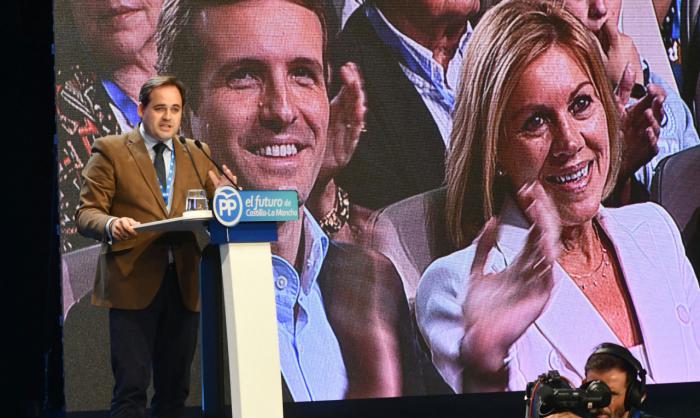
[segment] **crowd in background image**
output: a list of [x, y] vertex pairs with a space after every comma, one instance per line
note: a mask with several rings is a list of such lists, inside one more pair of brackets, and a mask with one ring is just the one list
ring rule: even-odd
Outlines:
[[[546, 370], [555, 369], [577, 384], [586, 378], [586, 361], [597, 345], [610, 341], [628, 348], [648, 372], [648, 383], [700, 381], [699, 195], [700, 128], [700, 22], [696, 1], [654, 0], [509, 0], [498, 1], [392, 0], [144, 0], [129, 2], [62, 0], [56, 2], [56, 94], [59, 146], [60, 218], [63, 265], [64, 312], [89, 292], [100, 246], [78, 234], [75, 214], [83, 184], [81, 176], [97, 138], [139, 130], [139, 87], [156, 74], [175, 76], [187, 86], [181, 134], [207, 143], [214, 159], [229, 166], [246, 189], [293, 189], [299, 192], [301, 220], [280, 225], [280, 240], [273, 247], [273, 268], [276, 295], [282, 375], [288, 400], [302, 401], [492, 391], [519, 390]], [[623, 17], [637, 13], [653, 19], [645, 32], [658, 34], [656, 51], [624, 31]]]

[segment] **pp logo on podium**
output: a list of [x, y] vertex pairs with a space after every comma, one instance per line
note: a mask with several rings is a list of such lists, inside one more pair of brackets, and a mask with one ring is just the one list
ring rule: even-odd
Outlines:
[[221, 224], [227, 227], [233, 227], [240, 221], [243, 211], [243, 204], [241, 196], [236, 189], [230, 186], [224, 186], [217, 188], [213, 201], [213, 211], [216, 218]]

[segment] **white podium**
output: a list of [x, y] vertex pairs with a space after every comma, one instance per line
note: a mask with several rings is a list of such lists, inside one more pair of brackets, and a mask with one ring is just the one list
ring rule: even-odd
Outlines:
[[155, 231], [171, 232], [178, 231], [191, 231], [202, 234], [208, 229], [212, 246], [207, 247], [203, 254], [200, 275], [202, 309], [201, 313], [202, 345], [202, 401], [203, 417], [224, 417], [223, 368], [222, 307], [225, 316], [232, 413], [232, 418], [283, 418], [283, 406], [274, 287], [270, 243], [277, 239], [277, 222], [243, 222], [231, 227], [222, 226], [209, 211], [141, 225], [137, 228], [140, 232]]

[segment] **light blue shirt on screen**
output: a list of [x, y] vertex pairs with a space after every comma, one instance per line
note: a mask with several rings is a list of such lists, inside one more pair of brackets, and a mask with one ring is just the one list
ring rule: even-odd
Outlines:
[[[110, 106], [114, 110], [120, 126], [124, 132], [130, 130], [124, 128], [128, 127], [129, 128], [137, 126], [141, 119], [138, 113], [138, 104], [123, 91], [117, 84], [110, 80], [104, 79], [101, 83], [114, 104], [113, 106], [110, 102]], [[126, 127], [125, 124], [122, 122], [126, 122]]]
[[[288, 261], [274, 254], [272, 258], [276, 303], [281, 370], [294, 401], [335, 400], [344, 398], [347, 391], [348, 382], [346, 370], [338, 341], [328, 321], [324, 307], [323, 297], [317, 280], [329, 247], [329, 239], [308, 211], [304, 208], [304, 235], [305, 261], [300, 275]], [[295, 319], [295, 305], [299, 305]]]
[[452, 128], [452, 114], [455, 102], [455, 92], [459, 82], [464, 55], [466, 51], [467, 44], [472, 32], [471, 26], [467, 23], [467, 30], [460, 40], [455, 56], [451, 59], [446, 72], [443, 66], [434, 59], [430, 50], [402, 33], [388, 21], [378, 8], [369, 5], [366, 9], [366, 15], [382, 42], [392, 50], [399, 58], [399, 64], [403, 72], [419, 94], [434, 120], [440, 132], [446, 147], [449, 148], [450, 137]]

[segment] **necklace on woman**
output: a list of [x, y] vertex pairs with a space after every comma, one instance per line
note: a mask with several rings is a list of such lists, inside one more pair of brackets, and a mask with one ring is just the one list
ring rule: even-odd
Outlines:
[[598, 266], [590, 272], [582, 274], [569, 273], [569, 274], [578, 286], [583, 290], [587, 288], [598, 286], [597, 279], [605, 280], [607, 276], [607, 269], [610, 264], [607, 251], [604, 247], [597, 228], [594, 223], [593, 226], [596, 238], [600, 246], [601, 256]]

